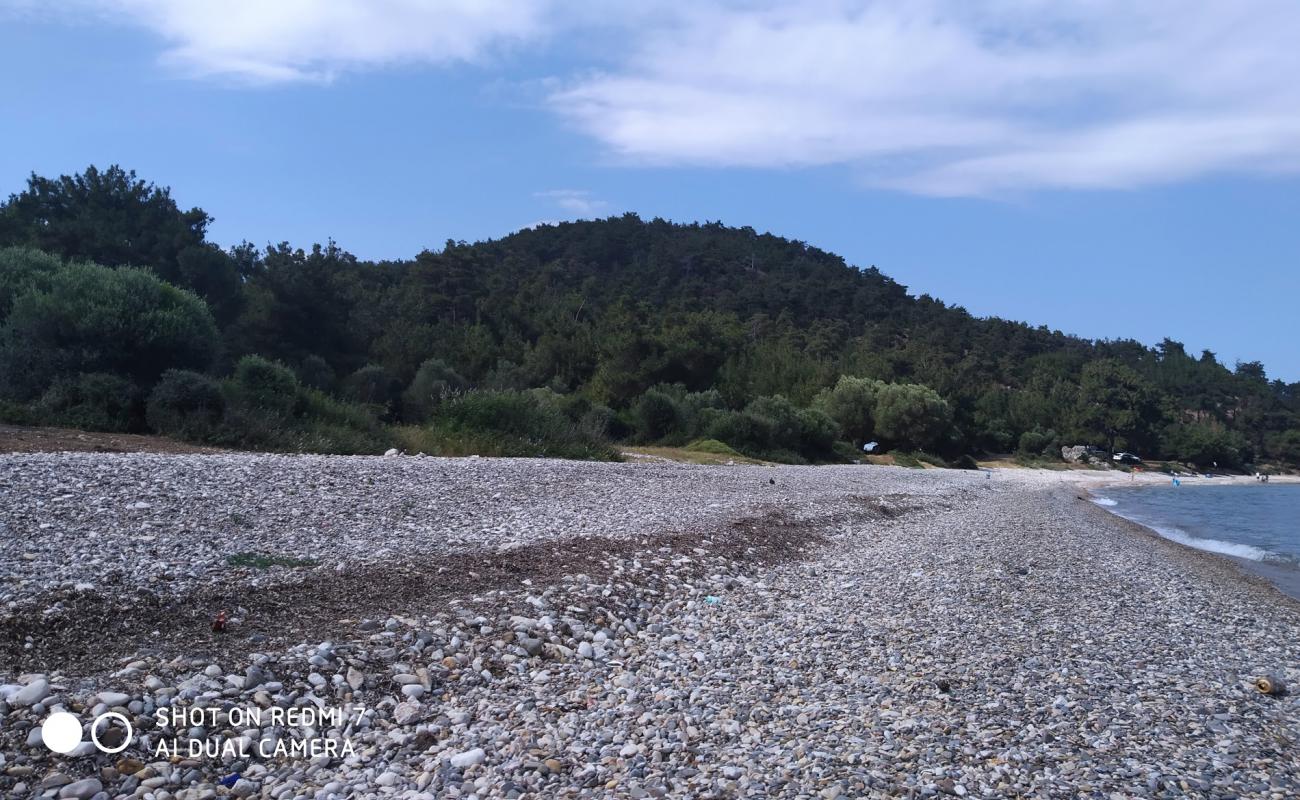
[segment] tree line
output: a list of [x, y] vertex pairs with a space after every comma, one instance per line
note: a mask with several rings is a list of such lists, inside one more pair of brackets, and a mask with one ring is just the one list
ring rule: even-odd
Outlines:
[[168, 191], [116, 166], [53, 179], [34, 175], [0, 207], [0, 411], [8, 421], [156, 432], [236, 447], [371, 453], [393, 445], [430, 451], [613, 457], [613, 441], [677, 444], [714, 440], [747, 455], [795, 462], [845, 460], [867, 443], [966, 464], [973, 454], [1017, 452], [1027, 458], [1058, 458], [1061, 445], [1086, 444], [1199, 465], [1300, 464], [1300, 384], [1269, 380], [1259, 362], [1224, 365], [1209, 350], [1193, 356], [1179, 342], [1093, 341], [997, 318], [978, 318], [926, 295], [916, 296], [874, 268], [859, 269], [809, 244], [715, 223], [685, 225], [627, 215], [599, 221], [544, 225], [474, 244], [452, 241], [403, 261], [362, 261], [330, 241], [304, 250], [285, 243], [224, 249], [206, 239], [211, 217], [200, 208], [182, 209]]

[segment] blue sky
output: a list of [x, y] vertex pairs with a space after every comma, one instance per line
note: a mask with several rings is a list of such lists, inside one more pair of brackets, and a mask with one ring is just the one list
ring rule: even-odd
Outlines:
[[632, 10], [594, 12], [562, 3], [440, 0], [232, 2], [113, 0], [71, 2], [54, 14], [35, 2], [0, 0], [0, 191], [17, 191], [31, 170], [48, 176], [118, 162], [214, 215], [216, 241], [308, 244], [331, 237], [364, 258], [402, 258], [447, 240], [493, 238], [537, 222], [634, 212], [681, 221], [720, 220], [807, 241], [977, 314], [1004, 316], [1092, 337], [1182, 340], [1193, 353], [1212, 348], [1224, 362], [1262, 360], [1273, 377], [1300, 381], [1300, 82], [1300, 12], [1287, 2], [1241, 2], [1188, 18], [1178, 3], [1086, 3], [1007, 0], [976, 5], [953, 2], [647, 2]]

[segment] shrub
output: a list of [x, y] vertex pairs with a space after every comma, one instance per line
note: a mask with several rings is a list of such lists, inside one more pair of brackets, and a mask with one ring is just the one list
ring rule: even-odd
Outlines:
[[205, 375], [187, 370], [167, 370], [150, 394], [146, 409], [146, 420], [150, 429], [161, 434], [194, 440], [207, 440], [216, 434], [224, 413], [225, 401], [218, 383]]
[[[797, 453], [806, 458], [816, 459], [829, 456], [840, 428], [825, 412], [814, 409], [800, 409], [782, 395], [757, 398], [747, 406], [744, 413], [757, 419], [765, 420], [770, 429], [770, 436], [765, 449]], [[778, 460], [790, 460], [786, 455]]]
[[801, 409], [797, 416], [797, 422], [801, 444], [800, 452], [812, 458], [826, 457], [833, 453], [833, 446], [839, 435], [840, 427], [831, 417], [820, 409]]
[[255, 355], [242, 357], [236, 365], [233, 377], [228, 384], [234, 405], [243, 410], [259, 413], [274, 417], [285, 418], [291, 416], [296, 404], [299, 386], [295, 375], [286, 366]]
[[923, 462], [913, 453], [902, 451], [894, 451], [889, 454], [892, 458], [894, 465], [896, 466], [912, 468], [924, 468]]
[[767, 419], [746, 412], [724, 411], [716, 411], [709, 415], [704, 437], [721, 441], [747, 455], [762, 459], [770, 448], [773, 437], [772, 423]]
[[1060, 459], [1059, 438], [1054, 430], [1043, 430], [1036, 428], [1022, 434], [1019, 439], [1018, 446], [1018, 452], [1024, 456], [1043, 457]]
[[972, 455], [968, 454], [962, 454], [956, 459], [949, 462], [949, 466], [954, 469], [975, 470], [979, 469], [978, 463]]
[[605, 439], [595, 436], [568, 418], [555, 404], [540, 398], [535, 393], [516, 391], [494, 392], [476, 391], [450, 398], [438, 409], [431, 427], [437, 452], [446, 455], [475, 454], [509, 456], [535, 456], [611, 460], [617, 459], [617, 453]]
[[594, 439], [601, 440], [610, 439], [617, 435], [623, 435], [623, 425], [613, 410], [603, 405], [594, 405], [584, 412], [578, 421], [578, 428], [585, 435]]
[[451, 395], [464, 390], [468, 384], [456, 371], [440, 359], [428, 359], [421, 364], [410, 384], [402, 396], [402, 418], [408, 421], [417, 422], [428, 420], [440, 404]]
[[344, 454], [378, 454], [393, 445], [394, 437], [389, 429], [385, 429], [368, 407], [343, 402], [318, 390], [303, 387], [299, 389], [296, 407], [297, 417], [278, 438], [284, 443], [280, 448], [300, 452]]
[[42, 290], [47, 289], [52, 275], [63, 266], [62, 261], [56, 257], [34, 249], [21, 247], [0, 248], [0, 322], [3, 322], [10, 312], [17, 297], [29, 290]]
[[123, 432], [141, 429], [141, 408], [140, 393], [136, 386], [121, 376], [104, 373], [84, 373], [73, 377], [60, 378], [43, 394], [37, 404], [38, 412], [44, 420], [58, 425], [94, 431]]
[[387, 411], [392, 405], [396, 395], [396, 382], [380, 365], [368, 364], [355, 371], [344, 381], [344, 393], [347, 398], [354, 402], [378, 407]]
[[35, 426], [42, 423], [34, 409], [26, 405], [0, 399], [0, 423], [28, 426]]
[[755, 398], [745, 407], [744, 413], [767, 421], [770, 428], [769, 444], [785, 446], [796, 443], [798, 438], [797, 409], [788, 399], [780, 395]]
[[1300, 430], [1291, 429], [1271, 436], [1267, 443], [1267, 451], [1270, 456], [1281, 461], [1295, 465], [1300, 465]]
[[637, 438], [644, 442], [656, 442], [673, 435], [683, 434], [684, 413], [678, 402], [666, 392], [656, 388], [648, 390], [639, 398], [633, 408], [633, 417]]
[[107, 373], [122, 376], [129, 384], [152, 385], [167, 368], [205, 368], [216, 354], [218, 335], [212, 316], [202, 300], [136, 268], [110, 269], [91, 264], [69, 264], [49, 275], [43, 286], [29, 287], [17, 296], [0, 332], [0, 385], [13, 400], [28, 400], [41, 394], [58, 379], [85, 373]]
[[1192, 464], [1200, 468], [1208, 468], [1215, 465], [1226, 468], [1239, 468], [1251, 459], [1250, 447], [1244, 437], [1217, 424], [1196, 423], [1171, 426], [1166, 436], [1166, 446], [1177, 460]]

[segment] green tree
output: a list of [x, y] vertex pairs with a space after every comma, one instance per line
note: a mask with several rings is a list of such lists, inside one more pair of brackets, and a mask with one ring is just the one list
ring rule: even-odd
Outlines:
[[14, 399], [27, 400], [45, 391], [57, 378], [85, 373], [108, 373], [122, 376], [137, 386], [150, 387], [166, 368], [205, 368], [212, 363], [218, 347], [218, 332], [206, 305], [192, 294], [169, 285], [143, 270], [125, 268], [115, 270], [91, 264], [79, 263], [62, 266], [50, 276], [44, 287], [30, 289], [18, 296], [0, 331], [0, 384]]
[[1203, 468], [1239, 468], [1249, 461], [1251, 454], [1249, 446], [1244, 437], [1218, 423], [1194, 423], [1173, 426], [1167, 437], [1167, 450], [1177, 460]]
[[1117, 439], [1123, 438], [1129, 447], [1138, 448], [1151, 441], [1153, 428], [1161, 421], [1162, 416], [1157, 397], [1151, 387], [1130, 368], [1114, 359], [1102, 359], [1088, 364], [1082, 369], [1076, 420], [1085, 433], [1105, 441], [1109, 451], [1114, 452]]
[[881, 437], [893, 446], [908, 449], [925, 449], [934, 446], [950, 427], [952, 418], [949, 406], [935, 391], [925, 386], [914, 384], [886, 384], [879, 389], [875, 411], [876, 431]]
[[35, 248], [68, 260], [86, 260], [110, 267], [134, 266], [148, 269], [170, 283], [193, 290], [224, 315], [234, 311], [240, 285], [233, 260], [204, 239], [211, 218], [200, 207], [182, 211], [170, 196], [170, 190], [139, 179], [135, 173], [114, 165], [102, 171], [91, 165], [81, 174], [49, 179], [32, 174], [24, 191], [10, 196], [0, 207], [0, 246], [23, 246]]
[[48, 288], [50, 279], [62, 266], [61, 259], [31, 248], [19, 247], [0, 248], [0, 325], [10, 312], [17, 297], [28, 290]]
[[844, 436], [857, 445], [867, 442], [873, 434], [875, 425], [874, 419], [879, 390], [885, 384], [875, 379], [841, 375], [833, 388], [825, 391], [818, 397], [818, 406], [836, 422]]

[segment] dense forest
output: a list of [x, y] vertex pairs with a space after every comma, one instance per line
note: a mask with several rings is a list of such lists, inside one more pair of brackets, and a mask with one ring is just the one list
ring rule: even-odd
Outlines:
[[611, 441], [728, 447], [749, 455], [796, 462], [845, 460], [869, 440], [896, 451], [923, 451], [936, 459], [969, 464], [971, 454], [1017, 452], [1027, 459], [1059, 459], [1061, 445], [1085, 444], [1204, 466], [1300, 465], [1300, 385], [1269, 380], [1259, 362], [1222, 365], [1210, 351], [1190, 355], [1179, 342], [1091, 341], [1040, 327], [974, 316], [804, 243], [718, 223], [684, 225], [632, 216], [534, 227], [491, 242], [454, 242], [403, 261], [364, 262], [331, 242], [302, 250], [285, 243], [223, 249], [207, 240], [208, 214], [179, 207], [169, 192], [117, 167], [52, 179], [34, 176], [0, 207], [0, 413], [9, 422], [160, 433], [233, 446], [332, 452], [377, 452], [391, 446], [428, 452], [612, 457]]

